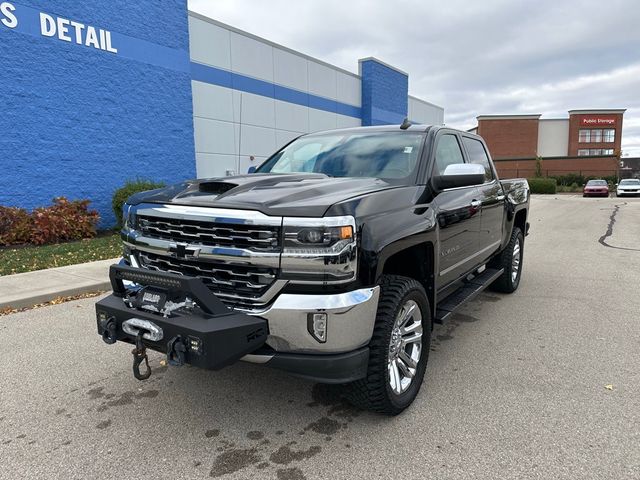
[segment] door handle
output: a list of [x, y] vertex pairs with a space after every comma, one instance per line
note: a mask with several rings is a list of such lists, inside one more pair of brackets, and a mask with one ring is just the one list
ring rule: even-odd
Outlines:
[[473, 200], [471, 203], [471, 207], [473, 208], [477, 208], [481, 207], [482, 203], [481, 201], [477, 200]]
[[505, 195], [498, 195], [500, 196], [496, 197], [497, 202], [498, 201], [502, 201], [506, 198]]

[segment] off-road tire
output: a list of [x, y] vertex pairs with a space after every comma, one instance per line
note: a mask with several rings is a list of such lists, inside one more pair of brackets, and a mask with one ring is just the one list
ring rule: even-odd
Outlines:
[[[524, 248], [524, 237], [522, 232], [519, 227], [514, 226], [511, 235], [510, 241], [498, 256], [491, 262], [491, 266], [498, 268], [504, 268], [504, 272], [490, 287], [491, 290], [504, 293], [513, 293], [518, 287], [521, 279], [522, 271]], [[519, 242], [520, 250], [520, 259], [518, 272], [515, 281], [512, 275], [514, 248], [517, 242]]]
[[[415, 399], [422, 383], [428, 360], [432, 326], [432, 320], [428, 300], [424, 289], [420, 283], [411, 278], [394, 275], [383, 275], [380, 285], [381, 291], [373, 334], [369, 347], [370, 353], [367, 374], [365, 378], [345, 386], [344, 395], [347, 400], [358, 407], [387, 415], [397, 415], [407, 408]], [[389, 381], [388, 363], [389, 347], [394, 324], [401, 308], [409, 300], [415, 301], [420, 309], [422, 316], [422, 336], [421, 353], [412, 382], [405, 392], [397, 394], [392, 391]]]

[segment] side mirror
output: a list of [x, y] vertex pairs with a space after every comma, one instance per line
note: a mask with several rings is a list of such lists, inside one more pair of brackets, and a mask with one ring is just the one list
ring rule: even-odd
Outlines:
[[255, 172], [257, 168], [254, 166], [252, 166], [250, 167], [249, 168], [247, 173], [249, 174], [251, 174], [255, 173]]
[[441, 175], [433, 177], [434, 186], [439, 190], [451, 188], [479, 185], [485, 182], [485, 170], [482, 165], [476, 164], [462, 163], [464, 164], [449, 164]]

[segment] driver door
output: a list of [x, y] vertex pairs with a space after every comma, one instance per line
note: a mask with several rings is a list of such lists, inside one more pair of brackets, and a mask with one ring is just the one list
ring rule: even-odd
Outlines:
[[[436, 287], [441, 288], [458, 279], [472, 268], [477, 259], [478, 241], [480, 229], [480, 205], [478, 188], [473, 186], [446, 189], [439, 192], [434, 199], [438, 227], [437, 271]], [[439, 175], [448, 165], [465, 163], [460, 138], [456, 133], [445, 131], [436, 138], [434, 170], [432, 175]]]

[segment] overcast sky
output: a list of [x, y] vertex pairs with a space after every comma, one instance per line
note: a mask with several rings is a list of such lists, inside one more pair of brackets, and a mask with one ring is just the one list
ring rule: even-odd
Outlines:
[[536, 1], [488, 0], [478, 2], [460, 1], [306, 0], [291, 1], [277, 0], [189, 0], [189, 9], [356, 73], [358, 58], [374, 56], [409, 73], [409, 93], [445, 107], [445, 122], [449, 125], [465, 129], [476, 125], [475, 117], [480, 114], [542, 113], [544, 118], [566, 117], [569, 109], [624, 108], [623, 155], [640, 156], [640, 4], [637, 0], [573, 1], [543, 0]]

